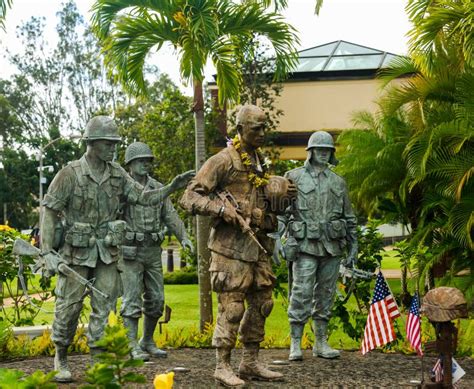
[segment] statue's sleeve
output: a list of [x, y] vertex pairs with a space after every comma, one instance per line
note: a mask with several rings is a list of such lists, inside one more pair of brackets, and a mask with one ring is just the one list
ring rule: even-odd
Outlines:
[[232, 166], [232, 161], [221, 152], [215, 155], [206, 161], [197, 174], [194, 179], [190, 181], [180, 201], [181, 206], [190, 213], [208, 216], [218, 216], [220, 210], [222, 206], [220, 199], [214, 197], [215, 192], [222, 188], [226, 176]]
[[149, 204], [141, 199], [143, 199], [144, 187], [130, 176], [123, 168], [120, 168], [123, 178], [124, 187], [123, 194], [124, 198], [121, 200], [125, 203], [133, 205], [138, 203], [142, 205], [147, 205]]
[[74, 190], [75, 183], [75, 179], [74, 172], [71, 167], [67, 166], [59, 171], [56, 175], [51, 183], [45, 196], [43, 201], [43, 205], [50, 209], [60, 212], [64, 210], [67, 206]]
[[161, 217], [164, 223], [167, 227], [170, 232], [175, 235], [180, 242], [185, 238], [187, 238], [186, 228], [183, 222], [180, 218], [170, 199], [168, 197], [165, 201], [161, 210]]
[[353, 211], [346, 184], [344, 182], [344, 217], [346, 221], [348, 234], [352, 240], [357, 240], [357, 219]]

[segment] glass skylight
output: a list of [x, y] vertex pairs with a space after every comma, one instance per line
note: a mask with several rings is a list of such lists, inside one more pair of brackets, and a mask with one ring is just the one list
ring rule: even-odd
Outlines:
[[359, 70], [368, 69], [378, 69], [382, 67], [387, 67], [392, 60], [397, 57], [396, 55], [340, 40], [308, 49], [299, 52], [299, 63], [295, 72], [309, 72]]

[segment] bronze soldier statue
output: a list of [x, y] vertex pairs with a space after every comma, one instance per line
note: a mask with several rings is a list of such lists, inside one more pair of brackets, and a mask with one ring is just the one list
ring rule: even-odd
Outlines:
[[296, 241], [296, 255], [292, 258], [287, 258], [293, 277], [288, 314], [290, 325], [291, 344], [289, 361], [302, 360], [301, 341], [305, 324], [311, 316], [313, 320], [315, 340], [313, 355], [329, 359], [339, 357], [339, 351], [331, 348], [327, 342], [327, 329], [332, 307], [341, 260], [348, 266], [354, 265], [357, 258], [356, 218], [352, 209], [344, 179], [332, 171], [328, 165], [336, 165], [334, 142], [331, 135], [324, 131], [317, 131], [311, 135], [307, 146], [308, 156], [304, 166], [288, 172], [284, 175], [296, 184], [298, 191], [297, 200], [288, 218], [279, 218], [286, 224], [289, 236]]
[[[125, 202], [133, 204], [154, 205], [160, 204], [167, 196], [178, 188], [185, 186], [193, 172], [188, 172], [167, 186], [157, 189], [146, 191], [117, 164], [112, 161], [116, 145], [121, 140], [115, 122], [107, 116], [95, 116], [88, 122], [83, 137], [87, 145], [87, 150], [81, 159], [72, 162], [58, 172], [50, 186], [44, 200], [44, 211], [41, 227], [42, 256], [51, 274], [58, 273], [58, 256], [53, 252], [53, 247], [59, 247], [60, 260], [64, 262], [83, 277], [92, 280], [96, 289], [104, 293], [102, 295], [90, 290], [91, 310], [88, 331], [88, 340], [92, 355], [100, 351], [94, 343], [102, 337], [109, 312], [115, 310], [121, 282], [117, 268], [117, 262], [121, 257], [121, 247], [125, 230], [125, 221], [117, 220], [120, 203]], [[72, 378], [67, 362], [67, 348], [71, 343], [75, 334], [86, 291], [86, 287], [75, 279], [59, 272], [55, 292], [56, 296], [55, 315], [52, 331], [52, 339], [56, 348], [54, 366], [57, 371], [56, 380], [62, 382], [69, 382]], [[55, 228], [62, 220], [64, 227], [63, 240], [54, 244]]]
[[[162, 252], [161, 247], [166, 229], [177, 237], [183, 247], [193, 250], [193, 246], [186, 232], [184, 225], [168, 197], [163, 202], [153, 206], [148, 206], [128, 203], [124, 205], [123, 218], [127, 223], [127, 227], [123, 249], [123, 260], [120, 264], [123, 287], [123, 294], [121, 312], [125, 326], [127, 327], [131, 345], [131, 354], [133, 358], [138, 359], [148, 360], [150, 355], [156, 357], [166, 357], [167, 353], [156, 346], [153, 337], [157, 323], [163, 312], [164, 306], [164, 293], [163, 276], [161, 256]], [[164, 187], [161, 183], [149, 176], [151, 170], [154, 157], [150, 148], [147, 144], [140, 142], [134, 142], [127, 147], [125, 155], [125, 164], [131, 176], [147, 190], [158, 189]], [[144, 311], [143, 336], [138, 345], [137, 340], [138, 321]]]
[[[208, 246], [211, 252], [211, 261], [210, 268], [212, 289], [218, 294], [218, 311], [216, 325], [213, 336], [213, 346], [217, 347], [216, 354], [217, 362], [214, 376], [216, 380], [228, 386], [238, 386], [245, 383], [241, 378], [271, 380], [281, 379], [283, 374], [267, 369], [258, 359], [259, 345], [264, 339], [264, 324], [273, 307], [272, 292], [275, 280], [268, 254], [273, 248], [273, 242], [266, 234], [277, 229], [276, 215], [270, 212], [266, 202], [265, 189], [269, 177], [258, 149], [264, 143], [264, 129], [266, 117], [261, 109], [253, 105], [244, 105], [237, 115], [237, 128], [238, 136], [234, 137], [233, 143], [206, 161], [194, 179], [189, 184], [181, 200], [181, 205], [191, 213], [212, 216], [214, 220], [214, 226], [211, 231]], [[230, 365], [231, 352], [235, 345], [238, 332], [243, 346], [243, 354], [239, 369], [240, 378], [235, 375]]]

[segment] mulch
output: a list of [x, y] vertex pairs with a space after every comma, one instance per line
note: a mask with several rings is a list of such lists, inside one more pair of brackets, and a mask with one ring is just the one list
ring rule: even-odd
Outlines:
[[[245, 388], [412, 388], [417, 386], [409, 381], [421, 379], [421, 362], [419, 357], [399, 354], [385, 354], [374, 350], [363, 357], [359, 352], [343, 351], [340, 359], [328, 360], [312, 357], [311, 350], [304, 350], [304, 360], [300, 362], [292, 362], [285, 365], [272, 365], [276, 360], [287, 361], [288, 349], [267, 349], [261, 351], [261, 360], [284, 374], [284, 382], [249, 382]], [[217, 388], [212, 376], [215, 365], [215, 351], [211, 349], [178, 349], [168, 351], [168, 359], [155, 359], [136, 370], [147, 377], [148, 385], [130, 385], [129, 388], [152, 388], [152, 382], [155, 375], [177, 367], [187, 368], [188, 372], [175, 372], [175, 388]], [[0, 367], [21, 370], [29, 374], [37, 370], [50, 371], [53, 367], [53, 357], [38, 357], [21, 360], [0, 362]], [[75, 381], [70, 384], [59, 384], [58, 388], [76, 388], [85, 383], [85, 373], [90, 362], [90, 355], [71, 355], [69, 359]], [[456, 359], [466, 372], [458, 387], [463, 388], [474, 388], [474, 359], [461, 357]], [[436, 355], [424, 357], [425, 377], [429, 380], [429, 370], [435, 363]], [[233, 353], [232, 365], [237, 371], [241, 350], [236, 349]]]

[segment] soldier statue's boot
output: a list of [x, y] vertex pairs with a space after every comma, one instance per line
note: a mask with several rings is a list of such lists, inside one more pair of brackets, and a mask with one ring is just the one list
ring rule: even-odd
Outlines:
[[228, 347], [217, 347], [216, 350], [216, 368], [214, 374], [214, 379], [224, 386], [229, 387], [239, 387], [245, 384], [245, 381], [244, 381], [235, 375], [231, 367], [230, 362], [232, 348]]
[[259, 343], [245, 343], [244, 346], [242, 358], [239, 368], [239, 376], [244, 379], [254, 380], [271, 381], [277, 381], [283, 379], [283, 374], [269, 370], [262, 363], [258, 361]]
[[130, 352], [132, 359], [140, 359], [144, 361], [148, 361], [150, 357], [149, 354], [142, 350], [142, 348], [137, 344], [138, 323], [139, 319], [131, 317], [123, 317], [124, 326], [127, 328], [127, 335], [129, 339], [129, 343], [131, 348]]
[[339, 350], [334, 349], [329, 346], [327, 342], [328, 335], [327, 334], [327, 327], [328, 323], [325, 321], [318, 320], [314, 322], [315, 342], [313, 348], [313, 356], [320, 357], [328, 359], [332, 359], [340, 357], [340, 353]]
[[303, 357], [301, 349], [301, 341], [304, 329], [304, 325], [298, 324], [293, 324], [293, 322], [290, 326], [290, 331], [291, 343], [290, 348], [289, 361], [299, 361], [303, 360]]
[[56, 349], [54, 361], [54, 369], [58, 372], [53, 379], [58, 382], [66, 383], [68, 382], [72, 382], [72, 375], [68, 367], [67, 358], [67, 346], [62, 346], [56, 345]]
[[142, 350], [154, 357], [161, 358], [167, 358], [167, 352], [158, 348], [155, 343], [153, 337], [156, 326], [158, 321], [158, 317], [153, 317], [146, 315], [144, 317], [144, 321], [143, 336], [140, 340], [139, 344]]

